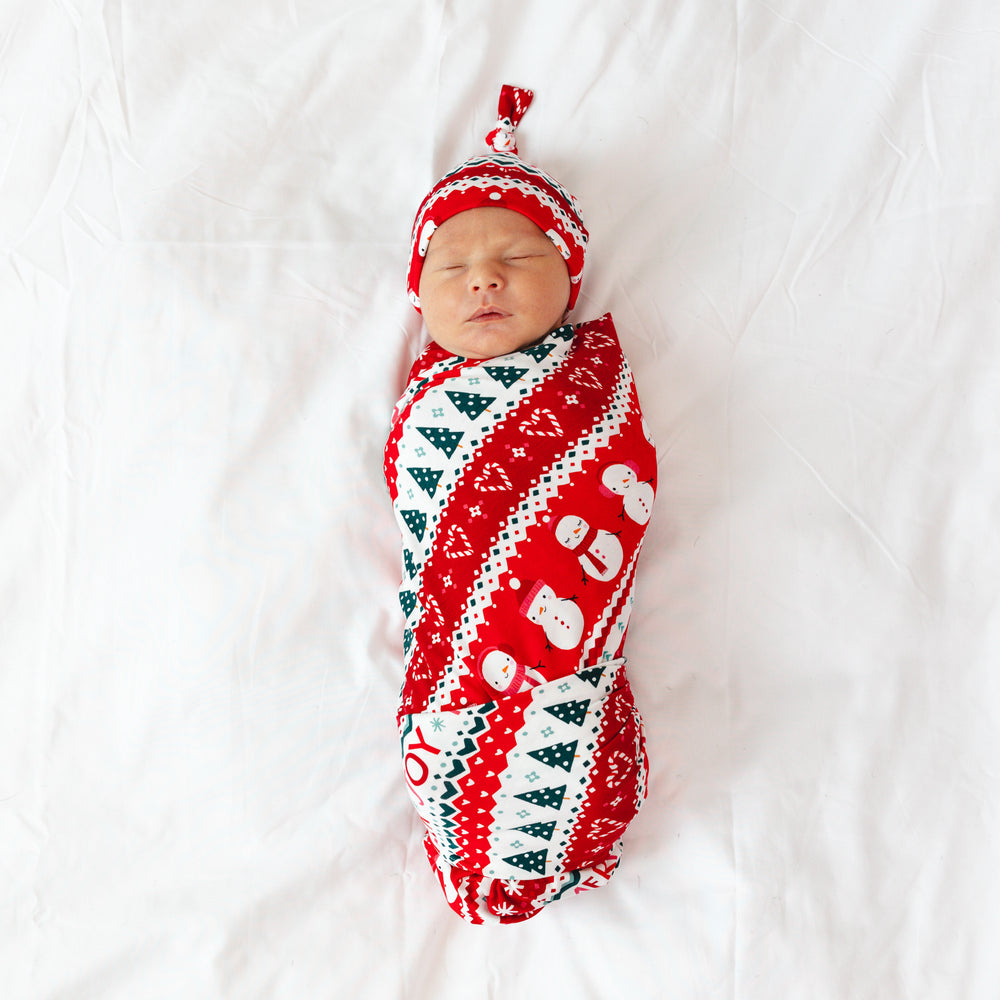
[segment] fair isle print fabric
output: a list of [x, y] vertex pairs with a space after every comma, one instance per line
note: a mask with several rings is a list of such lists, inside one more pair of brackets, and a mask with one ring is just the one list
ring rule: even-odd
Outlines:
[[642, 724], [628, 683], [623, 654], [637, 560], [654, 498], [657, 460], [611, 317], [559, 329], [529, 348], [498, 358], [468, 361], [431, 344], [416, 361], [395, 411], [385, 451], [385, 475], [403, 540], [404, 679], [398, 718], [405, 782], [426, 830], [425, 849], [451, 907], [471, 923], [523, 921], [560, 896], [605, 884], [620, 861], [622, 834], [646, 795], [646, 761]]

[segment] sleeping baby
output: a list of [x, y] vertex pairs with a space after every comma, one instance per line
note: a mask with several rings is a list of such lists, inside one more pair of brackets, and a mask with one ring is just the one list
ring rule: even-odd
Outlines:
[[565, 321], [578, 296], [588, 235], [573, 197], [549, 175], [519, 158], [514, 134], [533, 94], [506, 85], [501, 92], [498, 125], [486, 138], [492, 152], [466, 160], [437, 183], [421, 204], [414, 223], [408, 281], [410, 299], [423, 316], [432, 342], [415, 361], [394, 412], [385, 452], [385, 476], [402, 536], [405, 675], [398, 720], [406, 785], [426, 829], [425, 850], [451, 907], [470, 923], [524, 921], [561, 896], [604, 885], [620, 862], [622, 835], [646, 795], [646, 758], [642, 725], [626, 675], [623, 653], [636, 566], [654, 495], [657, 457], [641, 414], [633, 380], [610, 316], [572, 326]]

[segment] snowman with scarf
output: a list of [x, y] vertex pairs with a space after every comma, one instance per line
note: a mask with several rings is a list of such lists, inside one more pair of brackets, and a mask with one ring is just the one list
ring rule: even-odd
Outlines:
[[584, 626], [584, 615], [573, 599], [560, 597], [542, 579], [530, 585], [523, 585], [519, 580], [512, 578], [510, 582], [512, 589], [519, 592], [523, 586], [527, 586], [527, 594], [520, 605], [519, 614], [543, 628], [550, 645], [562, 650], [571, 650], [581, 642]]
[[623, 548], [617, 537], [608, 531], [592, 527], [584, 518], [576, 515], [566, 515], [548, 521], [557, 541], [577, 556], [585, 574], [605, 582], [612, 580], [620, 571], [623, 561]]
[[509, 648], [493, 646], [484, 650], [478, 659], [476, 667], [477, 672], [485, 684], [504, 695], [516, 694], [526, 687], [533, 687], [544, 682], [544, 678], [536, 669], [517, 662]]

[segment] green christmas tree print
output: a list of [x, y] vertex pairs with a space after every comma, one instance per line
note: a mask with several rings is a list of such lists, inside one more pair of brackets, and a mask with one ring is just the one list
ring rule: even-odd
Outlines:
[[529, 751], [529, 756], [551, 767], [558, 767], [567, 772], [571, 770], [578, 741], [570, 743], [561, 743], [533, 751]]
[[541, 875], [545, 875], [545, 867], [547, 855], [546, 849], [541, 851], [527, 852], [517, 855], [502, 859], [507, 863], [518, 868]]
[[424, 467], [408, 467], [407, 470], [418, 486], [432, 498], [435, 494], [437, 487], [443, 473], [442, 471]]
[[454, 431], [443, 428], [423, 427], [416, 428], [433, 446], [446, 454], [449, 458], [453, 456], [459, 443], [464, 436], [462, 432]]
[[550, 787], [516, 794], [515, 797], [531, 804], [549, 808], [560, 809], [566, 792], [566, 785], [556, 787]]
[[551, 840], [557, 825], [555, 821], [543, 823], [534, 823], [514, 828], [519, 832], [523, 832], [531, 836], [543, 839], [547, 841]]
[[484, 367], [483, 370], [508, 389], [513, 385], [524, 375], [528, 372], [528, 369], [518, 368], [511, 366], [498, 366], [494, 367]]
[[412, 613], [417, 604], [417, 595], [412, 591], [400, 591], [399, 598], [400, 604], [404, 614], [408, 618]]
[[426, 529], [426, 515], [420, 511], [414, 510], [404, 510], [399, 513], [405, 524], [418, 540], [422, 540]]
[[471, 419], [476, 419], [495, 401], [495, 397], [488, 397], [472, 393], [453, 391], [447, 391], [446, 395], [460, 412]]
[[585, 670], [579, 671], [577, 675], [583, 680], [589, 683], [596, 688], [597, 687], [604, 672], [604, 666], [597, 666]]
[[590, 703], [590, 699], [567, 702], [552, 706], [546, 706], [545, 710], [556, 718], [565, 723], [580, 726], [584, 723]]
[[551, 353], [554, 348], [554, 344], [543, 342], [526, 349], [522, 352], [532, 357], [537, 361], [541, 362]]
[[408, 575], [411, 579], [416, 576], [417, 570], [412, 551], [406, 548], [403, 553], [403, 560], [405, 569]]

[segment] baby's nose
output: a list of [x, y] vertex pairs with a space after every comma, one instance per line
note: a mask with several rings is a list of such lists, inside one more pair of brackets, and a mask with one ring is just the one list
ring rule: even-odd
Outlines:
[[473, 290], [477, 292], [489, 289], [498, 290], [502, 288], [504, 283], [502, 275], [499, 269], [487, 266], [483, 266], [474, 270], [470, 275], [470, 284]]

